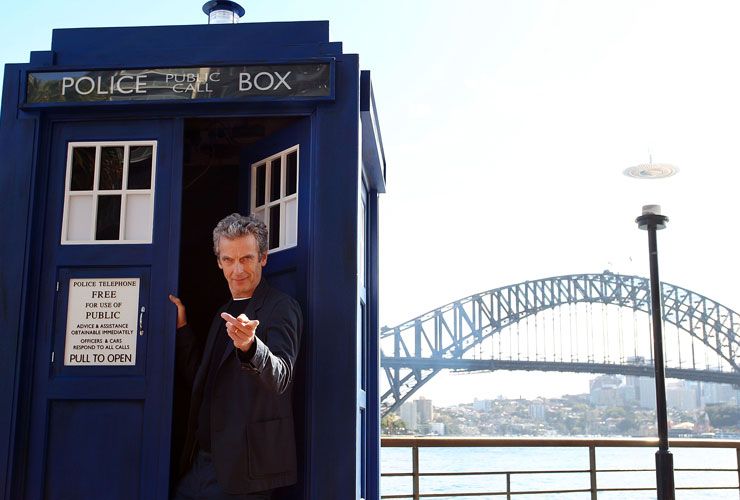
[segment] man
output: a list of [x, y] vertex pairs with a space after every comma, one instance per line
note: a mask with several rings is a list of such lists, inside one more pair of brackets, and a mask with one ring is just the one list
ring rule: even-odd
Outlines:
[[297, 474], [291, 395], [294, 362], [298, 353], [302, 321], [301, 309], [295, 300], [271, 287], [261, 276], [267, 261], [268, 238], [266, 225], [251, 215], [247, 217], [235, 213], [221, 220], [213, 231], [214, 250], [219, 267], [223, 272], [233, 299], [219, 309], [212, 323], [203, 350], [197, 348], [195, 336], [187, 324], [186, 311], [180, 299], [170, 294], [169, 299], [177, 306], [177, 369], [192, 386], [191, 401], [181, 467], [182, 475], [174, 495], [176, 500], [201, 499], [261, 500], [270, 498], [273, 489], [295, 483]]

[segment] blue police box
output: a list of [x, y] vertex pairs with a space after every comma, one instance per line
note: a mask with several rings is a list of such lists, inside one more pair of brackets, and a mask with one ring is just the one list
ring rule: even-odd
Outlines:
[[360, 70], [358, 55], [343, 53], [341, 43], [330, 42], [328, 21], [54, 30], [51, 51], [31, 52], [30, 63], [6, 65], [0, 126], [0, 219], [5, 236], [0, 251], [0, 488], [4, 499], [167, 499], [181, 442], [189, 390], [174, 375], [175, 312], [167, 293], [178, 293], [188, 307], [189, 322], [204, 333], [215, 309], [229, 297], [212, 252], [211, 231], [217, 220], [233, 212], [254, 213], [268, 224], [270, 253], [265, 273], [272, 284], [297, 298], [304, 312], [305, 324], [294, 389], [294, 409], [298, 442], [299, 484], [282, 492], [284, 499], [322, 499], [379, 498], [378, 318], [378, 194], [385, 191], [385, 162], [369, 72]]

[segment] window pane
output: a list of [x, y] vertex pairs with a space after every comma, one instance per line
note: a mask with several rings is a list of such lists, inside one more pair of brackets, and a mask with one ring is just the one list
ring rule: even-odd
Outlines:
[[151, 186], [152, 166], [153, 148], [150, 146], [131, 146], [129, 154], [129, 164], [127, 184], [127, 189], [149, 189]]
[[255, 207], [263, 206], [265, 202], [266, 182], [266, 168], [265, 163], [256, 167], [255, 186]]
[[101, 195], [98, 199], [96, 230], [96, 240], [118, 240], [120, 231], [121, 195]]
[[270, 162], [270, 166], [271, 170], [270, 173], [271, 177], [270, 184], [270, 201], [274, 201], [280, 199], [281, 175], [281, 162], [280, 157]]
[[270, 207], [269, 216], [270, 220], [269, 225], [269, 249], [277, 248], [279, 246], [280, 236], [280, 205]]
[[285, 246], [294, 246], [297, 242], [297, 199], [293, 199], [285, 203]]
[[92, 218], [92, 195], [86, 196], [70, 196], [68, 201], [67, 228], [67, 232], [66, 241], [89, 241], [91, 237], [90, 231]]
[[151, 229], [151, 195], [147, 194], [128, 194], [126, 202], [125, 227], [125, 231], [124, 240], [150, 241], [152, 232]]
[[124, 147], [103, 147], [101, 150], [101, 161], [100, 168], [99, 189], [104, 190], [117, 190], [122, 189], [123, 157], [124, 151]]
[[295, 151], [287, 154], [286, 173], [286, 190], [285, 195], [287, 196], [295, 193], [297, 188], [297, 152]]
[[73, 147], [72, 167], [70, 191], [93, 190], [93, 185], [95, 161], [95, 147]]

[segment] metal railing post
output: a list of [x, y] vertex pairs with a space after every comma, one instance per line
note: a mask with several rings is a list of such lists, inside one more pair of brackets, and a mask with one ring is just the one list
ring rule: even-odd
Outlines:
[[590, 478], [591, 500], [597, 500], [598, 495], [597, 490], [596, 463], [596, 451], [594, 445], [589, 445], [589, 470]]
[[511, 500], [511, 476], [510, 472], [506, 472], [506, 486], [507, 500]]
[[419, 489], [419, 447], [415, 445], [412, 449], [412, 463], [413, 471], [412, 469], [413, 497], [414, 500], [419, 500], [420, 496]]
[[740, 492], [740, 447], [739, 447], [736, 449], [737, 470], [738, 474], [738, 489]]

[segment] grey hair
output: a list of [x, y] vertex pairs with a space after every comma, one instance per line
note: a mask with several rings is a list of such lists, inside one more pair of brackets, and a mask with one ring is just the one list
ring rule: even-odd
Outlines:
[[213, 231], [213, 247], [215, 255], [219, 257], [219, 242], [222, 237], [232, 240], [244, 236], [251, 234], [254, 236], [258, 244], [260, 258], [268, 252], [268, 231], [266, 225], [260, 220], [253, 215], [245, 216], [238, 213], [233, 213], [218, 222]]

